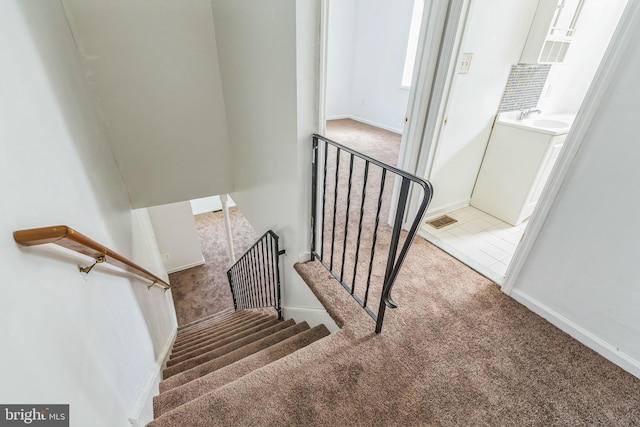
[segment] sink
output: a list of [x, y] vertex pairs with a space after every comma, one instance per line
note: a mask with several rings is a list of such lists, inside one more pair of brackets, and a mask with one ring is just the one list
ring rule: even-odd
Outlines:
[[534, 127], [558, 129], [570, 128], [571, 124], [567, 122], [559, 120], [551, 119], [529, 119], [524, 121]]
[[500, 123], [537, 132], [553, 135], [559, 135], [568, 133], [574, 120], [575, 116], [568, 114], [538, 115], [522, 120], [517, 119], [518, 112], [505, 112], [498, 115], [497, 123]]

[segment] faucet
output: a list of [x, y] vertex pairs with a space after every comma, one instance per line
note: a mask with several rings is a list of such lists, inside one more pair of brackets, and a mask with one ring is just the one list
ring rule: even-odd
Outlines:
[[531, 114], [536, 113], [540, 114], [542, 111], [538, 109], [533, 110], [530, 108], [520, 109], [518, 116], [517, 114], [517, 120], [523, 120], [529, 117]]

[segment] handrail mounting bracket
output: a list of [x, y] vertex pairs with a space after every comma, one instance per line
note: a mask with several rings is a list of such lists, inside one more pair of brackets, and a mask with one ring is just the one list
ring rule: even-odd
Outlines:
[[95, 261], [93, 265], [83, 267], [79, 267], [80, 272], [85, 274], [89, 274], [91, 271], [97, 264], [106, 262], [106, 258], [105, 254], [95, 258]]

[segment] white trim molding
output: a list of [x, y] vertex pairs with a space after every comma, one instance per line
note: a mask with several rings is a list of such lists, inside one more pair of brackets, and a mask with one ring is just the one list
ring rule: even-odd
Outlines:
[[298, 259], [297, 263], [298, 262], [302, 263], [307, 262], [311, 260], [311, 252], [309, 251], [305, 251], [300, 253], [299, 252]]
[[[166, 361], [169, 357], [175, 340], [177, 335], [177, 328], [174, 327], [171, 334], [166, 341], [155, 362], [151, 369], [143, 386], [138, 395], [138, 397], [129, 411], [128, 420], [133, 427], [143, 427], [153, 419], [153, 397], [159, 393], [158, 385], [161, 380], [162, 369], [164, 368]], [[150, 410], [151, 412], [151, 419], [144, 414]]]
[[373, 121], [356, 116], [349, 117], [353, 120], [366, 124], [392, 132], [397, 134], [402, 135], [403, 131], [403, 129], [401, 128], [397, 128]]
[[318, 56], [318, 82], [317, 86], [318, 106], [318, 133], [323, 135], [326, 134], [326, 121], [330, 119], [326, 115], [326, 103], [327, 92], [326, 88], [327, 78], [327, 50], [328, 42], [329, 8], [329, 0], [320, 0], [320, 18]]
[[545, 319], [583, 344], [618, 366], [640, 379], [640, 362], [620, 350], [603, 339], [594, 334], [526, 293], [518, 289], [513, 289], [510, 294], [514, 299], [525, 306], [532, 311]]
[[357, 116], [349, 115], [336, 115], [332, 116], [327, 116], [326, 119], [328, 121], [332, 120], [349, 119], [366, 124], [398, 134], [402, 135], [403, 131], [402, 129], [396, 128], [380, 123], [362, 118]]
[[205, 264], [205, 260], [204, 257], [199, 261], [195, 262], [176, 267], [173, 268], [169, 270], [167, 270], [168, 275], [169, 274], [184, 270], [195, 267], [200, 266]]
[[321, 324], [324, 324], [330, 332], [334, 332], [340, 329], [334, 321], [324, 309], [320, 308], [309, 308], [299, 307], [283, 306], [283, 317], [287, 319], [291, 318], [298, 322], [306, 321], [311, 328]]

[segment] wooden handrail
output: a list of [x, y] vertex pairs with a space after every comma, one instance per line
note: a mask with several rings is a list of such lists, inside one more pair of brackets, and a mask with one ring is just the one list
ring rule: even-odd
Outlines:
[[125, 257], [65, 225], [46, 227], [14, 231], [13, 235], [16, 242], [25, 246], [32, 246], [49, 243], [54, 243], [58, 245], [88, 256], [96, 260], [104, 256], [104, 261], [119, 268], [145, 278], [166, 289], [171, 289], [170, 285], [152, 273], [141, 267]]

